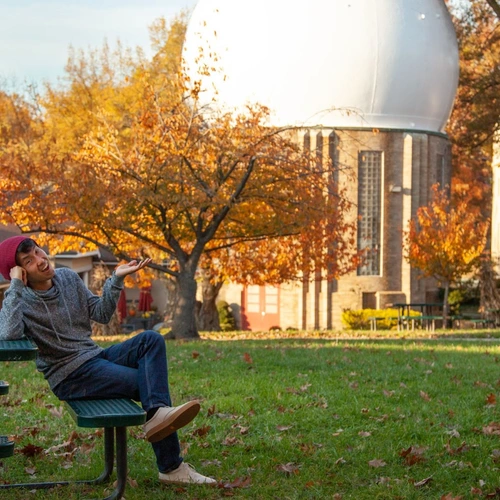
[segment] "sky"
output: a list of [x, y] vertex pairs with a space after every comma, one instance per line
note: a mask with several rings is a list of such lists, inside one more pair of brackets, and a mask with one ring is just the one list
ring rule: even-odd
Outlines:
[[58, 78], [63, 75], [70, 45], [75, 49], [100, 48], [106, 40], [112, 49], [115, 45], [118, 38], [126, 47], [140, 46], [147, 51], [150, 47], [148, 28], [154, 20], [162, 16], [169, 20], [183, 9], [192, 9], [197, 0], [0, 0], [0, 84], [19, 85], [26, 83], [41, 83], [45, 81], [56, 83]]

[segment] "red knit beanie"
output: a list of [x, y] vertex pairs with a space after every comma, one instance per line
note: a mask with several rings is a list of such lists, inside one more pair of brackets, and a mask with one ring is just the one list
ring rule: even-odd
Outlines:
[[6, 281], [10, 281], [10, 270], [17, 265], [16, 262], [16, 252], [19, 246], [24, 240], [29, 239], [25, 236], [15, 236], [7, 239], [0, 243], [0, 273]]

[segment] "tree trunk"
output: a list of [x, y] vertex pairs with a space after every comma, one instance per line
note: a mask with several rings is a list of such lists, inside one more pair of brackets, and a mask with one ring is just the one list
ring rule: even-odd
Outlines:
[[449, 295], [449, 289], [450, 285], [449, 282], [446, 282], [444, 288], [443, 310], [443, 328], [449, 328], [449, 322], [450, 324], [449, 317], [449, 305], [448, 301]]
[[[103, 324], [92, 321], [91, 323], [93, 336], [113, 336], [121, 334], [121, 320], [116, 309], [108, 324]], [[95, 266], [92, 272], [89, 288], [95, 295], [101, 295], [105, 281], [109, 277], [110, 273], [107, 267], [101, 264]]]
[[167, 336], [167, 338], [182, 339], [195, 339], [199, 338], [195, 315], [196, 297], [197, 284], [194, 278], [194, 274], [186, 271], [181, 271], [177, 277], [178, 297], [177, 303], [175, 308], [171, 332]]
[[178, 285], [176, 280], [170, 277], [165, 277], [165, 283], [167, 291], [167, 297], [164, 310], [164, 321], [171, 323], [174, 316], [177, 305], [178, 299]]
[[210, 280], [210, 276], [205, 272], [202, 283], [202, 304], [198, 316], [198, 327], [200, 331], [220, 331], [220, 325], [218, 312], [216, 304], [217, 296], [223, 284], [219, 282], [214, 285]]

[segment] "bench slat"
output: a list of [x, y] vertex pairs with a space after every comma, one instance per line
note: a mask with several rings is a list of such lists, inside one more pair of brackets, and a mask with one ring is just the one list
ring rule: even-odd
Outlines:
[[79, 427], [122, 427], [140, 425], [144, 424], [146, 420], [146, 414], [140, 406], [128, 399], [96, 399], [92, 400], [74, 400], [65, 402], [70, 413]]

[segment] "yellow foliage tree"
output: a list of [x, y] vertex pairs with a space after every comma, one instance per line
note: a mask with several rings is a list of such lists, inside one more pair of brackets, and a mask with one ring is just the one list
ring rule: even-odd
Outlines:
[[[184, 24], [175, 22], [169, 31], [161, 21], [153, 27], [154, 40], [159, 49], [152, 61], [119, 56], [114, 64], [105, 50], [101, 58], [92, 55], [88, 60], [72, 61], [68, 66], [69, 87], [60, 91], [50, 90], [44, 97], [43, 132], [32, 149], [24, 155], [2, 150], [2, 162], [9, 160], [13, 166], [7, 176], [0, 172], [0, 188], [9, 195], [2, 200], [0, 222], [16, 224], [24, 233], [41, 232], [50, 242], [52, 251], [105, 247], [121, 258], [153, 257], [152, 267], [173, 277], [178, 286], [178, 299], [173, 321], [173, 337], [190, 338], [198, 336], [195, 318], [196, 274], [203, 255], [215, 257], [229, 277], [277, 282], [293, 279], [323, 267], [334, 277], [352, 268], [354, 255], [347, 236], [354, 228], [342, 218], [349, 205], [333, 181], [333, 165], [327, 164], [318, 169], [316, 159], [298, 145], [296, 128], [279, 129], [268, 126], [269, 110], [256, 104], [240, 115], [206, 109], [198, 105], [198, 85], [187, 81], [178, 69], [178, 52], [163, 49], [170, 44], [177, 48]], [[15, 142], [22, 145], [24, 139], [21, 133]]]
[[439, 185], [433, 185], [433, 198], [429, 205], [419, 208], [415, 217], [410, 221], [409, 230], [405, 236], [405, 257], [413, 267], [420, 269], [425, 277], [433, 277], [440, 282], [445, 291], [443, 304], [444, 318], [448, 318], [448, 299], [449, 289], [452, 284], [456, 284], [465, 276], [474, 270], [479, 263], [481, 255], [485, 247], [489, 225], [489, 221], [484, 221], [478, 214], [471, 211], [466, 197], [456, 201], [452, 207], [446, 190], [439, 189]]

